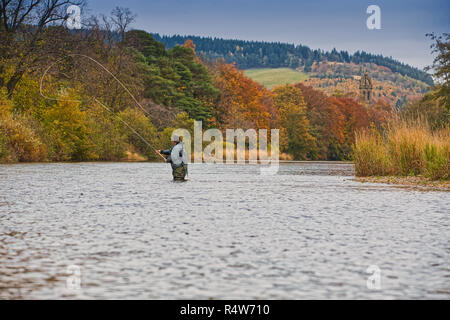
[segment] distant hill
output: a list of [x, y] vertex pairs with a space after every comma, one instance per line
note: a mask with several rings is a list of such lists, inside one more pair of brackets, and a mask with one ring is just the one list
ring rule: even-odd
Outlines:
[[[344, 65], [351, 65], [364, 66], [372, 64], [382, 67], [388, 72], [418, 80], [428, 85], [433, 85], [433, 80], [431, 75], [419, 69], [398, 61], [390, 57], [385, 57], [381, 55], [376, 55], [361, 51], [351, 54], [346, 51], [338, 51], [334, 49], [330, 52], [326, 52], [319, 49], [313, 50], [306, 46], [275, 42], [246, 41], [194, 36], [182, 36], [178, 35], [170, 36], [162, 36], [158, 34], [153, 34], [155, 40], [164, 43], [166, 47], [171, 48], [177, 45], [182, 45], [186, 40], [191, 39], [196, 45], [197, 54], [202, 57], [209, 60], [215, 60], [222, 57], [228, 63], [235, 63], [242, 69], [265, 68], [285, 68], [298, 69], [306, 73], [315, 72], [314, 68], [322, 62], [342, 63]], [[342, 78], [346, 74], [342, 73], [329, 73], [328, 77]]]
[[274, 88], [275, 86], [287, 84], [296, 83], [306, 79], [308, 79], [308, 75], [304, 73], [288, 68], [263, 68], [261, 69], [248, 69], [244, 72], [246, 76], [265, 86], [270, 89]]
[[[248, 69], [244, 71], [245, 75], [270, 89], [278, 85], [289, 84], [300, 82], [325, 92], [329, 95], [339, 92], [347, 96], [357, 98], [359, 94], [359, 82], [360, 66], [350, 63], [338, 63], [322, 62], [314, 65], [311, 72], [307, 74], [299, 71], [287, 68], [278, 68]], [[384, 67], [381, 67], [374, 64], [366, 64], [366, 68], [371, 76], [374, 85], [373, 92], [374, 99], [382, 99], [390, 102], [394, 104], [398, 107], [402, 105], [407, 101], [414, 99], [421, 96], [428, 91], [428, 85], [418, 80], [392, 72]]]

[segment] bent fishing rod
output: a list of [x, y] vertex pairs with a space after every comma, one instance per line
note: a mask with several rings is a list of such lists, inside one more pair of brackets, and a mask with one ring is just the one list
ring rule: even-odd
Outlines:
[[[166, 158], [149, 142], [141, 135], [130, 125], [124, 120], [110, 109], [102, 103], [95, 97], [92, 99], [99, 104], [102, 108], [106, 110], [110, 113], [117, 118], [135, 134], [151, 149], [166, 162]], [[147, 110], [140, 104], [134, 96], [129, 90], [118, 78], [99, 62], [91, 57], [81, 54], [68, 54], [68, 56], [75, 57], [83, 57], [88, 59], [92, 61], [98, 65], [118, 82], [123, 89], [131, 96], [134, 101], [139, 107], [142, 110], [147, 114], [149, 114]], [[45, 71], [41, 79], [40, 84], [40, 92], [41, 96], [48, 100], [74, 102], [83, 103], [79, 100], [61, 99], [52, 98], [44, 95], [42, 88], [43, 88], [43, 82], [46, 75], [53, 66], [57, 63], [63, 59], [61, 59], [56, 62], [50, 65]]]
[[157, 149], [153, 147], [151, 143], [149, 142], [144, 138], [132, 127], [125, 121], [119, 116], [112, 111], [112, 110], [107, 107], [96, 98], [94, 96], [93, 100], [99, 104], [99, 105], [117, 118], [125, 125], [149, 147], [165, 161], [166, 161], [166, 159]]

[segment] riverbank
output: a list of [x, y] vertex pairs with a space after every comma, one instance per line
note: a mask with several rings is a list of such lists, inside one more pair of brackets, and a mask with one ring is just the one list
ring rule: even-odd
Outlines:
[[408, 176], [404, 177], [398, 176], [373, 176], [371, 177], [358, 177], [354, 180], [364, 183], [378, 183], [396, 185], [400, 187], [411, 188], [419, 190], [428, 191], [439, 191], [450, 192], [450, 180], [432, 180], [428, 178], [421, 176]]

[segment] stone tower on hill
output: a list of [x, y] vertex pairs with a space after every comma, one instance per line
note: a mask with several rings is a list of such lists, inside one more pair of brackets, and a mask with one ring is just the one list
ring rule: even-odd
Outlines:
[[369, 75], [366, 69], [361, 77], [360, 84], [360, 101], [368, 105], [371, 103], [372, 99], [372, 93], [373, 87], [372, 80]]

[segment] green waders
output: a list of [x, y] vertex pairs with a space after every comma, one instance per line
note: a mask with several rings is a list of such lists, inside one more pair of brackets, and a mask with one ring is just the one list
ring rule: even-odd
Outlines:
[[175, 181], [184, 181], [187, 173], [187, 166], [188, 165], [184, 164], [183, 165], [173, 170], [173, 176]]

